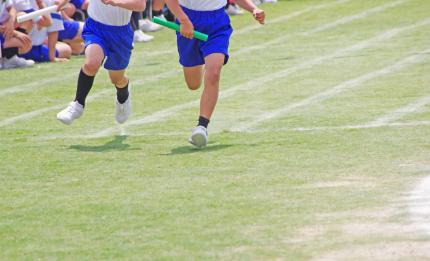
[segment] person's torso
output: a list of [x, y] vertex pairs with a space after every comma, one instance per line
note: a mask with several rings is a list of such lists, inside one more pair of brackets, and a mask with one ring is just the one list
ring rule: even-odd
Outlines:
[[36, 1], [28, 0], [13, 0], [13, 5], [15, 9], [19, 12], [27, 11], [32, 10], [37, 10], [39, 9], [37, 5]]
[[227, 5], [227, 1], [225, 0], [179, 0], [180, 5], [192, 10], [201, 11], [211, 11], [220, 9]]
[[117, 26], [121, 26], [129, 24], [132, 12], [132, 11], [122, 8], [104, 4], [101, 0], [90, 0], [88, 10], [88, 15], [94, 20], [101, 23], [108, 25]]

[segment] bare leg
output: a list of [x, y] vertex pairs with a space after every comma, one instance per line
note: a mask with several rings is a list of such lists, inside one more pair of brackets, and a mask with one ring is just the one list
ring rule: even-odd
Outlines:
[[185, 80], [187, 85], [190, 90], [196, 90], [201, 86], [203, 74], [203, 65], [198, 65], [200, 66], [188, 67], [183, 67], [183, 69]]
[[125, 70], [109, 70], [109, 76], [111, 80], [112, 83], [118, 88], [122, 88], [126, 87], [128, 83], [128, 79], [126, 75], [125, 74]]
[[204, 83], [205, 87], [201, 96], [200, 105], [200, 116], [202, 116], [209, 120], [211, 117], [216, 105], [218, 97], [219, 91], [219, 86], [221, 71], [224, 63], [225, 55], [219, 53], [215, 53], [210, 55], [205, 58], [205, 68]]
[[96, 44], [91, 44], [86, 48], [85, 53], [85, 62], [82, 68], [83, 71], [86, 75], [91, 76], [95, 76], [99, 69], [102, 64], [104, 57], [104, 53], [102, 47]]

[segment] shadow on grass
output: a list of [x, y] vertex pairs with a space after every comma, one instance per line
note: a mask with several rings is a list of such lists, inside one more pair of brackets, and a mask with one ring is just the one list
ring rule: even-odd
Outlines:
[[[191, 145], [177, 147], [172, 149], [170, 153], [165, 154], [161, 154], [159, 155], [166, 156], [181, 155], [185, 154], [200, 153], [207, 153], [220, 150], [229, 148], [235, 146], [243, 146], [243, 144], [218, 144], [214, 145], [210, 143], [209, 143], [207, 147], [202, 148], [198, 148], [194, 147]], [[254, 144], [250, 144], [252, 145], [245, 145], [248, 146], [257, 146]]]
[[131, 150], [130, 146], [131, 145], [122, 143], [127, 139], [128, 136], [116, 136], [113, 140], [106, 143], [102, 145], [93, 146], [83, 145], [72, 145], [68, 148], [86, 152], [97, 152], [114, 151], [118, 151]]

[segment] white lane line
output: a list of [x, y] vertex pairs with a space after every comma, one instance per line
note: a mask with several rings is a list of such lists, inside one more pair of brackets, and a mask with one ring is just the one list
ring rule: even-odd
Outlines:
[[[252, 130], [245, 133], [259, 133], [282, 132], [320, 132], [336, 130], [360, 130], [369, 129], [384, 128], [409, 127], [430, 126], [430, 121], [418, 121], [414, 122], [400, 122], [390, 123], [378, 126], [362, 125], [329, 126], [313, 127], [284, 128], [266, 129], [258, 129]], [[118, 126], [119, 134], [121, 136], [140, 137], [167, 136], [165, 137], [176, 136], [182, 136], [189, 135], [189, 132], [182, 131], [182, 132], [137, 132], [129, 132], [128, 130], [126, 134], [121, 133], [123, 126]], [[34, 138], [34, 140], [42, 141], [60, 139], [78, 139], [101, 138], [110, 137], [107, 135], [98, 136], [92, 135], [75, 135], [56, 134], [52, 135], [48, 135], [41, 137]], [[223, 130], [215, 130], [211, 131], [212, 135], [223, 133]]]
[[427, 105], [430, 104], [430, 96], [426, 96], [428, 97], [423, 97], [419, 99], [412, 103], [411, 103], [404, 107], [395, 110], [367, 124], [370, 125], [381, 125], [398, 120], [404, 117], [409, 114], [414, 113], [418, 111]]
[[388, 9], [391, 8], [398, 6], [406, 2], [406, 0], [399, 0], [397, 1], [391, 2], [384, 5], [378, 6], [370, 9], [358, 14], [342, 18], [331, 23], [326, 24], [318, 27], [308, 32], [307, 32], [303, 34], [308, 35], [321, 32], [330, 29], [334, 28], [340, 25], [349, 23], [355, 20], [366, 18], [368, 16], [376, 13], [383, 12]]
[[420, 181], [420, 182], [410, 194], [408, 199], [408, 203], [409, 207], [408, 207], [411, 218], [414, 224], [422, 230], [428, 235], [430, 235], [430, 176], [428, 176]]
[[[32, 82], [27, 84], [23, 84], [15, 86], [0, 90], [0, 97], [16, 93], [32, 91], [37, 87], [44, 86], [47, 84], [60, 81], [63, 81], [76, 76], [76, 71], [65, 76], [49, 78], [39, 81]], [[333, 6], [351, 1], [352, 0], [339, 0], [334, 2], [326, 4], [319, 5], [299, 11], [297, 11], [289, 15], [281, 16], [268, 21], [267, 24], [273, 24], [283, 22], [306, 13], [325, 8], [328, 8]], [[174, 48], [170, 50], [155, 51], [149, 52], [144, 51], [142, 52], [134, 52], [133, 58], [136, 59], [136, 55], [141, 55], [143, 52], [143, 59], [150, 57], [158, 56], [163, 55], [174, 54], [178, 51]], [[259, 25], [251, 25], [235, 31], [234, 35], [238, 35], [252, 31], [262, 27]]]
[[[313, 34], [321, 32], [338, 27], [338, 26], [353, 22], [353, 21], [365, 18], [373, 14], [384, 11], [388, 9], [399, 5], [405, 2], [407, 0], [400, 0], [394, 2], [368, 9], [360, 13], [342, 18], [335, 21], [324, 24], [317, 27], [309, 31], [298, 34], [307, 37]], [[236, 55], [239, 54], [250, 53], [248, 52], [259, 50], [285, 42], [289, 38], [294, 37], [294, 35], [284, 35], [286, 36], [279, 37], [251, 47], [239, 49], [236, 53]]]
[[[267, 21], [265, 25], [266, 26], [273, 24], [284, 22], [285, 22], [292, 19], [293, 18], [300, 16], [304, 14], [323, 9], [332, 7], [336, 5], [342, 4], [352, 1], [350, 0], [340, 0], [329, 3], [326, 3], [318, 5], [313, 6], [302, 10], [296, 11], [288, 15], [278, 17]], [[235, 36], [247, 33], [254, 30], [263, 28], [265, 27], [258, 24], [254, 24], [252, 25], [246, 26], [239, 30], [234, 32], [233, 36]]]
[[41, 80], [33, 81], [29, 83], [18, 85], [4, 89], [0, 89], [0, 97], [5, 96], [11, 94], [17, 93], [34, 90], [36, 87], [49, 84], [52, 83], [64, 81], [69, 79], [76, 75], [76, 71], [75, 73], [66, 75], [65, 76], [49, 78]]
[[239, 126], [231, 128], [231, 131], [246, 131], [264, 122], [281, 116], [295, 109], [306, 107], [333, 97], [345, 91], [359, 86], [368, 81], [384, 75], [390, 74], [423, 61], [430, 57], [424, 53], [430, 51], [430, 48], [422, 53], [412, 55], [392, 65], [383, 68], [360, 76], [354, 79], [346, 81], [327, 90], [311, 96], [298, 102], [293, 103], [269, 112], [264, 113], [252, 120], [239, 125]]
[[[372, 44], [387, 40], [404, 31], [413, 29], [420, 26], [430, 24], [430, 19], [426, 19], [426, 20], [418, 22], [414, 24], [389, 30], [372, 38], [343, 49], [338, 50], [330, 54], [321, 56], [301, 64], [287, 69], [278, 71], [261, 77], [252, 79], [252, 80], [220, 92], [219, 100], [227, 98], [234, 95], [240, 91], [246, 91], [255, 88], [263, 88], [265, 84], [278, 79], [284, 78], [296, 72], [304, 69], [308, 69], [321, 64], [328, 60], [344, 54], [364, 49], [372, 45]], [[198, 99], [190, 102], [174, 106], [154, 113], [136, 120], [132, 120], [126, 123], [127, 126], [135, 126], [160, 121], [181, 111], [197, 106], [200, 102]], [[117, 127], [111, 127], [98, 132], [91, 137], [102, 137], [110, 134], [116, 131]]]
[[256, 133], [279, 132], [318, 132], [322, 131], [341, 130], [354, 130], [371, 129], [389, 127], [411, 127], [426, 126], [430, 126], [430, 121], [414, 121], [410, 122], [396, 122], [388, 123], [377, 125], [371, 125], [367, 124], [359, 125], [332, 126], [308, 127], [286, 128], [264, 129], [256, 129], [247, 131], [247, 133]]
[[[26, 120], [33, 118], [44, 113], [49, 112], [54, 110], [58, 110], [62, 109], [68, 105], [69, 104], [63, 104], [59, 105], [56, 105], [36, 110], [26, 113], [0, 121], [0, 127], [1, 127], [13, 124], [19, 121]], [[112, 91], [113, 90], [104, 90], [89, 96], [87, 100], [89, 101], [93, 101], [95, 99]]]
[[[259, 133], [282, 132], [319, 132], [339, 130], [360, 130], [382, 128], [416, 127], [425, 126], [430, 126], [430, 121], [416, 121], [412, 122], [400, 122], [388, 123], [381, 125], [376, 126], [366, 125], [356, 125], [334, 126], [309, 127], [287, 128], [263, 129], [258, 129], [252, 130], [246, 133]], [[185, 131], [177, 132], [128, 132], [124, 135], [121, 131], [123, 126], [118, 126], [119, 134], [124, 136], [137, 137], [146, 137], [161, 136], [165, 137], [178, 136], [184, 136], [189, 134], [189, 132], [183, 132]], [[97, 137], [93, 135], [75, 135], [55, 134], [53, 135], [46, 135], [34, 138], [32, 139], [39, 141], [53, 140], [60, 139], [79, 139], [98, 138], [109, 137], [107, 136], [101, 136]], [[212, 135], [219, 134], [223, 132], [223, 130], [214, 130], [210, 132]]]
[[[43, 108], [35, 111], [29, 112], [10, 118], [0, 121], [0, 126], [4, 126], [16, 123], [18, 121], [30, 119], [43, 113], [63, 107], [65, 105], [55, 105], [57, 106], [52, 106], [48, 108]], [[141, 79], [134, 82], [135, 86], [136, 85], [148, 82], [153, 82], [157, 80], [162, 79], [166, 77], [172, 76], [176, 74], [181, 73], [182, 70], [173, 70], [168, 72], [164, 72], [158, 75], [155, 75], [152, 79]], [[190, 104], [176, 106], [171, 110], [175, 112], [194, 106], [196, 102], [191, 102]], [[232, 53], [232, 55], [239, 55], [255, 49], [255, 45], [250, 47], [247, 47]], [[258, 49], [262, 48], [271, 42], [267, 42], [262, 46], [258, 47]], [[334, 3], [343, 3], [348, 1], [338, 1]], [[160, 114], [158, 118], [162, 118], [164, 114]], [[97, 93], [96, 92], [96, 97], [102, 96]], [[276, 39], [282, 39], [285, 37], [280, 37], [275, 39], [277, 41]], [[25, 91], [24, 89], [20, 89], [19, 91]], [[142, 124], [150, 122], [144, 121]], [[18, 89], [14, 91], [18, 93]], [[229, 95], [227, 90], [227, 93], [224, 95]], [[9, 89], [15, 89], [13, 87]], [[154, 120], [149, 121], [153, 122]]]
[[[0, 121], [0, 127], [1, 127], [13, 124], [19, 121], [28, 120], [35, 117], [47, 112], [51, 112], [50, 111], [63, 109], [68, 104], [63, 104], [59, 105], [56, 105], [49, 107], [36, 110], [13, 117], [5, 119]], [[173, 72], [169, 71], [156, 75], [152, 76], [154, 77], [147, 78], [142, 82], [146, 83], [149, 83], [156, 82], [172, 74], [178, 72]], [[97, 92], [93, 94], [88, 97], [87, 101], [90, 102], [96, 99], [112, 92], [113, 94], [113, 87], [112, 89], [108, 89]], [[134, 84], [133, 81], [132, 84]]]

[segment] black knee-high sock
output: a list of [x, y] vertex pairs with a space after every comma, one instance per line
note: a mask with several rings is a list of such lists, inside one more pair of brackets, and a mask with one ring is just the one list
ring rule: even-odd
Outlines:
[[85, 106], [85, 100], [92, 87], [94, 80], [95, 76], [89, 76], [82, 71], [84, 70], [81, 69], [78, 80], [77, 87], [76, 96], [75, 101], [78, 101], [81, 105]]
[[206, 128], [207, 128], [210, 121], [210, 120], [202, 116], [199, 116], [198, 122], [198, 126], [202, 126]]
[[115, 86], [117, 90], [117, 99], [120, 104], [122, 104], [127, 100], [129, 96], [129, 92], [128, 87], [129, 83], [126, 83], [128, 84], [124, 87], [123, 88], [119, 88]]
[[10, 48], [6, 48], [2, 49], [2, 53], [5, 58], [9, 59], [18, 54], [18, 48], [16, 47], [12, 47]]

